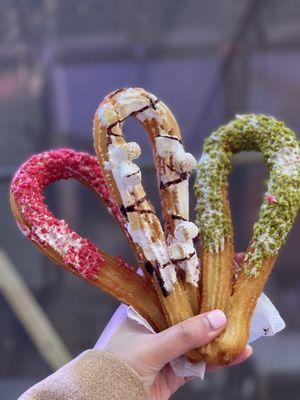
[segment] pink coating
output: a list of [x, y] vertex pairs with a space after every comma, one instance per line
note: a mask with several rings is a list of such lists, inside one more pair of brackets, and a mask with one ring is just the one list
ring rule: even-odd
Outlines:
[[[44, 192], [45, 187], [54, 182], [64, 179], [76, 179], [91, 189], [104, 200], [110, 212], [119, 222], [124, 223], [124, 218], [117, 204], [111, 199], [110, 190], [105, 181], [104, 174], [95, 157], [83, 152], [79, 152], [69, 149], [57, 149], [34, 155], [19, 168], [11, 184], [11, 191], [26, 223], [18, 225], [26, 237], [43, 247], [49, 246], [63, 258], [64, 263], [71, 267], [85, 279], [96, 279], [104, 263], [104, 259], [98, 249], [89, 239], [83, 238], [73, 231], [64, 220], [58, 220], [46, 206]], [[118, 259], [121, 268], [125, 261]]]
[[267, 194], [266, 196], [267, 200], [269, 203], [270, 204], [272, 205], [276, 203], [277, 202], [276, 198], [272, 195]]

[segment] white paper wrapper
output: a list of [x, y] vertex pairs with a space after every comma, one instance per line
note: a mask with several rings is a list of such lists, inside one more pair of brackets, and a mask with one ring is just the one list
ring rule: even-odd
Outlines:
[[[249, 344], [254, 341], [263, 336], [272, 336], [282, 330], [286, 326], [278, 311], [266, 295], [262, 294], [258, 301], [252, 320], [250, 330]], [[176, 375], [182, 377], [196, 376], [203, 379], [205, 374], [206, 365], [202, 362], [198, 364], [192, 364], [186, 360], [185, 356], [183, 356], [171, 362], [171, 365]], [[127, 307], [127, 317], [141, 325], [148, 331], [154, 333], [153, 329], [145, 319], [137, 313], [133, 307]]]

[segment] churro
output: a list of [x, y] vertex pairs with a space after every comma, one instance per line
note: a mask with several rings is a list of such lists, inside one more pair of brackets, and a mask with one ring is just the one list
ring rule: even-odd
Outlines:
[[[198, 259], [193, 244], [193, 238], [198, 235], [196, 226], [189, 221], [188, 180], [190, 173], [196, 166], [194, 157], [184, 151], [178, 126], [173, 115], [164, 103], [151, 94], [140, 88], [119, 89], [106, 97], [97, 109], [94, 120], [94, 133], [95, 147], [99, 162], [105, 170], [105, 175], [115, 200], [123, 211], [128, 221], [127, 225], [128, 231], [135, 245], [135, 251], [140, 266], [146, 274], [150, 275], [151, 281], [156, 289], [163, 305], [169, 324], [173, 325], [190, 317], [199, 310], [199, 293], [198, 289], [199, 271]], [[152, 144], [159, 185], [165, 229], [165, 233], [142, 186], [140, 168], [132, 161], [139, 157], [141, 152], [139, 145], [134, 142], [126, 143], [123, 133], [123, 123], [130, 116], [134, 116], [144, 127]], [[184, 272], [184, 283], [179, 270]]]
[[[199, 163], [195, 192], [198, 200], [196, 209], [201, 241], [202, 279], [202, 300], [201, 313], [217, 308], [223, 309], [227, 316], [227, 327], [216, 340], [201, 349], [201, 354], [206, 362], [216, 364], [226, 364], [233, 360], [244, 348], [248, 340], [250, 324], [255, 306], [274, 264], [279, 251], [285, 240], [293, 224], [300, 206], [300, 153], [299, 144], [294, 133], [281, 122], [269, 116], [249, 114], [236, 116], [235, 120], [220, 128], [205, 141], [203, 154]], [[227, 194], [227, 178], [231, 168], [231, 159], [234, 153], [250, 150], [261, 152], [266, 160], [270, 174], [267, 190], [260, 211], [258, 222], [254, 225], [253, 235], [243, 262], [235, 280], [233, 268], [233, 236]]]
[[32, 156], [18, 171], [12, 181], [10, 199], [13, 213], [22, 232], [48, 257], [56, 263], [76, 275], [97, 286], [120, 301], [133, 306], [157, 331], [167, 328], [166, 321], [159, 301], [155, 291], [147, 281], [141, 276], [120, 257], [114, 257], [98, 249], [89, 239], [83, 238], [73, 231], [64, 220], [58, 220], [51, 212], [45, 203], [44, 190], [51, 183], [64, 179], [75, 179], [88, 187], [103, 200], [111, 213], [122, 227], [125, 223], [125, 218], [111, 196], [109, 187], [106, 185], [103, 173], [97, 162], [96, 158], [88, 154], [67, 149], [58, 149]]

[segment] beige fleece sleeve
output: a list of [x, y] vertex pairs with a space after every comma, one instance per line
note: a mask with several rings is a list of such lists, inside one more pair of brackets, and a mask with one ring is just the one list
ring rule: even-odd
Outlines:
[[31, 388], [18, 398], [21, 400], [105, 400], [149, 400], [150, 396], [148, 391], [144, 387], [141, 379], [135, 371], [114, 354], [93, 349], [86, 351], [51, 375]]

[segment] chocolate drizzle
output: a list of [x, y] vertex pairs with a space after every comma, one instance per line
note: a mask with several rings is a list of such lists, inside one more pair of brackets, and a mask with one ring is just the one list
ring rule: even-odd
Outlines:
[[178, 171], [171, 165], [166, 162], [165, 161], [165, 166], [171, 171], [177, 173]]
[[195, 251], [193, 252], [186, 257], [179, 259], [171, 259], [172, 263], [177, 264], [177, 263], [189, 260], [197, 253]]
[[163, 280], [159, 274], [159, 272], [155, 271], [155, 274], [160, 288], [163, 296], [166, 297], [168, 296], [168, 291], [165, 289]]
[[116, 126], [119, 122], [120, 121], [115, 121], [115, 122], [108, 126], [107, 128], [107, 132], [108, 144], [111, 144], [112, 143], [111, 136], [118, 137], [122, 137], [122, 134], [114, 133], [112, 130], [112, 128]]
[[137, 206], [141, 204], [147, 200], [147, 196], [145, 194], [145, 196], [137, 200], [135, 204], [137, 205]]
[[105, 98], [110, 99], [111, 99], [116, 95], [119, 93], [127, 90], [127, 88], [122, 88], [118, 89], [111, 93]]
[[154, 214], [153, 210], [151, 209], [138, 209], [137, 207], [147, 200], [147, 196], [144, 196], [136, 201], [135, 203], [126, 207], [123, 205], [120, 206], [120, 211], [121, 211], [123, 215], [127, 217], [127, 213], [134, 212], [136, 212], [142, 214]]
[[122, 214], [126, 217], [127, 217], [127, 213], [125, 208], [123, 204], [120, 206], [120, 210]]
[[135, 212], [142, 214], [153, 214], [153, 211], [150, 209], [137, 209], [136, 210], [135, 205], [130, 205], [125, 208], [126, 213]]
[[144, 265], [144, 267], [147, 272], [150, 276], [154, 276], [155, 272], [155, 268], [151, 262], [150, 261], [146, 261]]
[[130, 114], [128, 115], [130, 116], [134, 116], [145, 111], [150, 108], [153, 108], [155, 111], [156, 109], [155, 105], [161, 100], [157, 99], [154, 101], [151, 99], [149, 99], [150, 102], [151, 103], [138, 110], [133, 112]]
[[164, 268], [169, 265], [171, 265], [171, 262], [169, 261], [165, 263], [158, 267], [163, 268]]
[[153, 102], [152, 98], [148, 99], [150, 100], [150, 103], [153, 109], [156, 110], [156, 104], [160, 101], [157, 97]]
[[[111, 136], [120, 137], [124, 136], [123, 135], [112, 132], [112, 128], [118, 124], [119, 123], [120, 124], [125, 121], [128, 117], [132, 116], [136, 116], [137, 114], [145, 111], [150, 108], [156, 109], [155, 105], [161, 100], [157, 99], [154, 101], [151, 99], [149, 99], [149, 104], [136, 111], [134, 111], [124, 118], [122, 119], [117, 120], [107, 127], [107, 129], [108, 143], [111, 144]], [[125, 87], [124, 89], [120, 89], [112, 93], [110, 97], [107, 97], [110, 99], [118, 93], [122, 92], [123, 91], [127, 89]]]
[[135, 175], [139, 173], [140, 171], [139, 167], [138, 170], [130, 174], [126, 175], [126, 177], [130, 177]]
[[174, 221], [175, 220], [187, 221], [187, 219], [180, 215], [178, 215], [172, 214], [171, 217]]
[[111, 131], [110, 134], [112, 136], [119, 137], [123, 136], [121, 134], [117, 134]]
[[[155, 267], [150, 261], [146, 261], [144, 265], [144, 267], [147, 272], [151, 277], [155, 277], [161, 290], [163, 296], [166, 297], [168, 296], [168, 293], [164, 286], [164, 282], [159, 273], [158, 267], [157, 266]], [[168, 264], [167, 262], [166, 266]]]
[[161, 182], [160, 185], [160, 189], [163, 190], [167, 188], [172, 185], [181, 183], [182, 182], [188, 179], [189, 175], [189, 173], [188, 172], [185, 172], [181, 173], [179, 178], [172, 181], [166, 182], [165, 183]]
[[159, 264], [153, 265], [150, 261], [146, 261], [144, 265], [144, 267], [147, 272], [151, 277], [155, 277], [161, 290], [163, 296], [165, 297], [169, 296], [167, 295], [169, 294], [164, 285], [164, 282], [161, 276], [160, 275], [159, 268], [163, 268], [172, 263], [170, 261], [160, 266]]
[[179, 138], [175, 136], [165, 135], [158, 134], [156, 137], [160, 137], [169, 139], [177, 141], [181, 144], [182, 144], [182, 140]]

